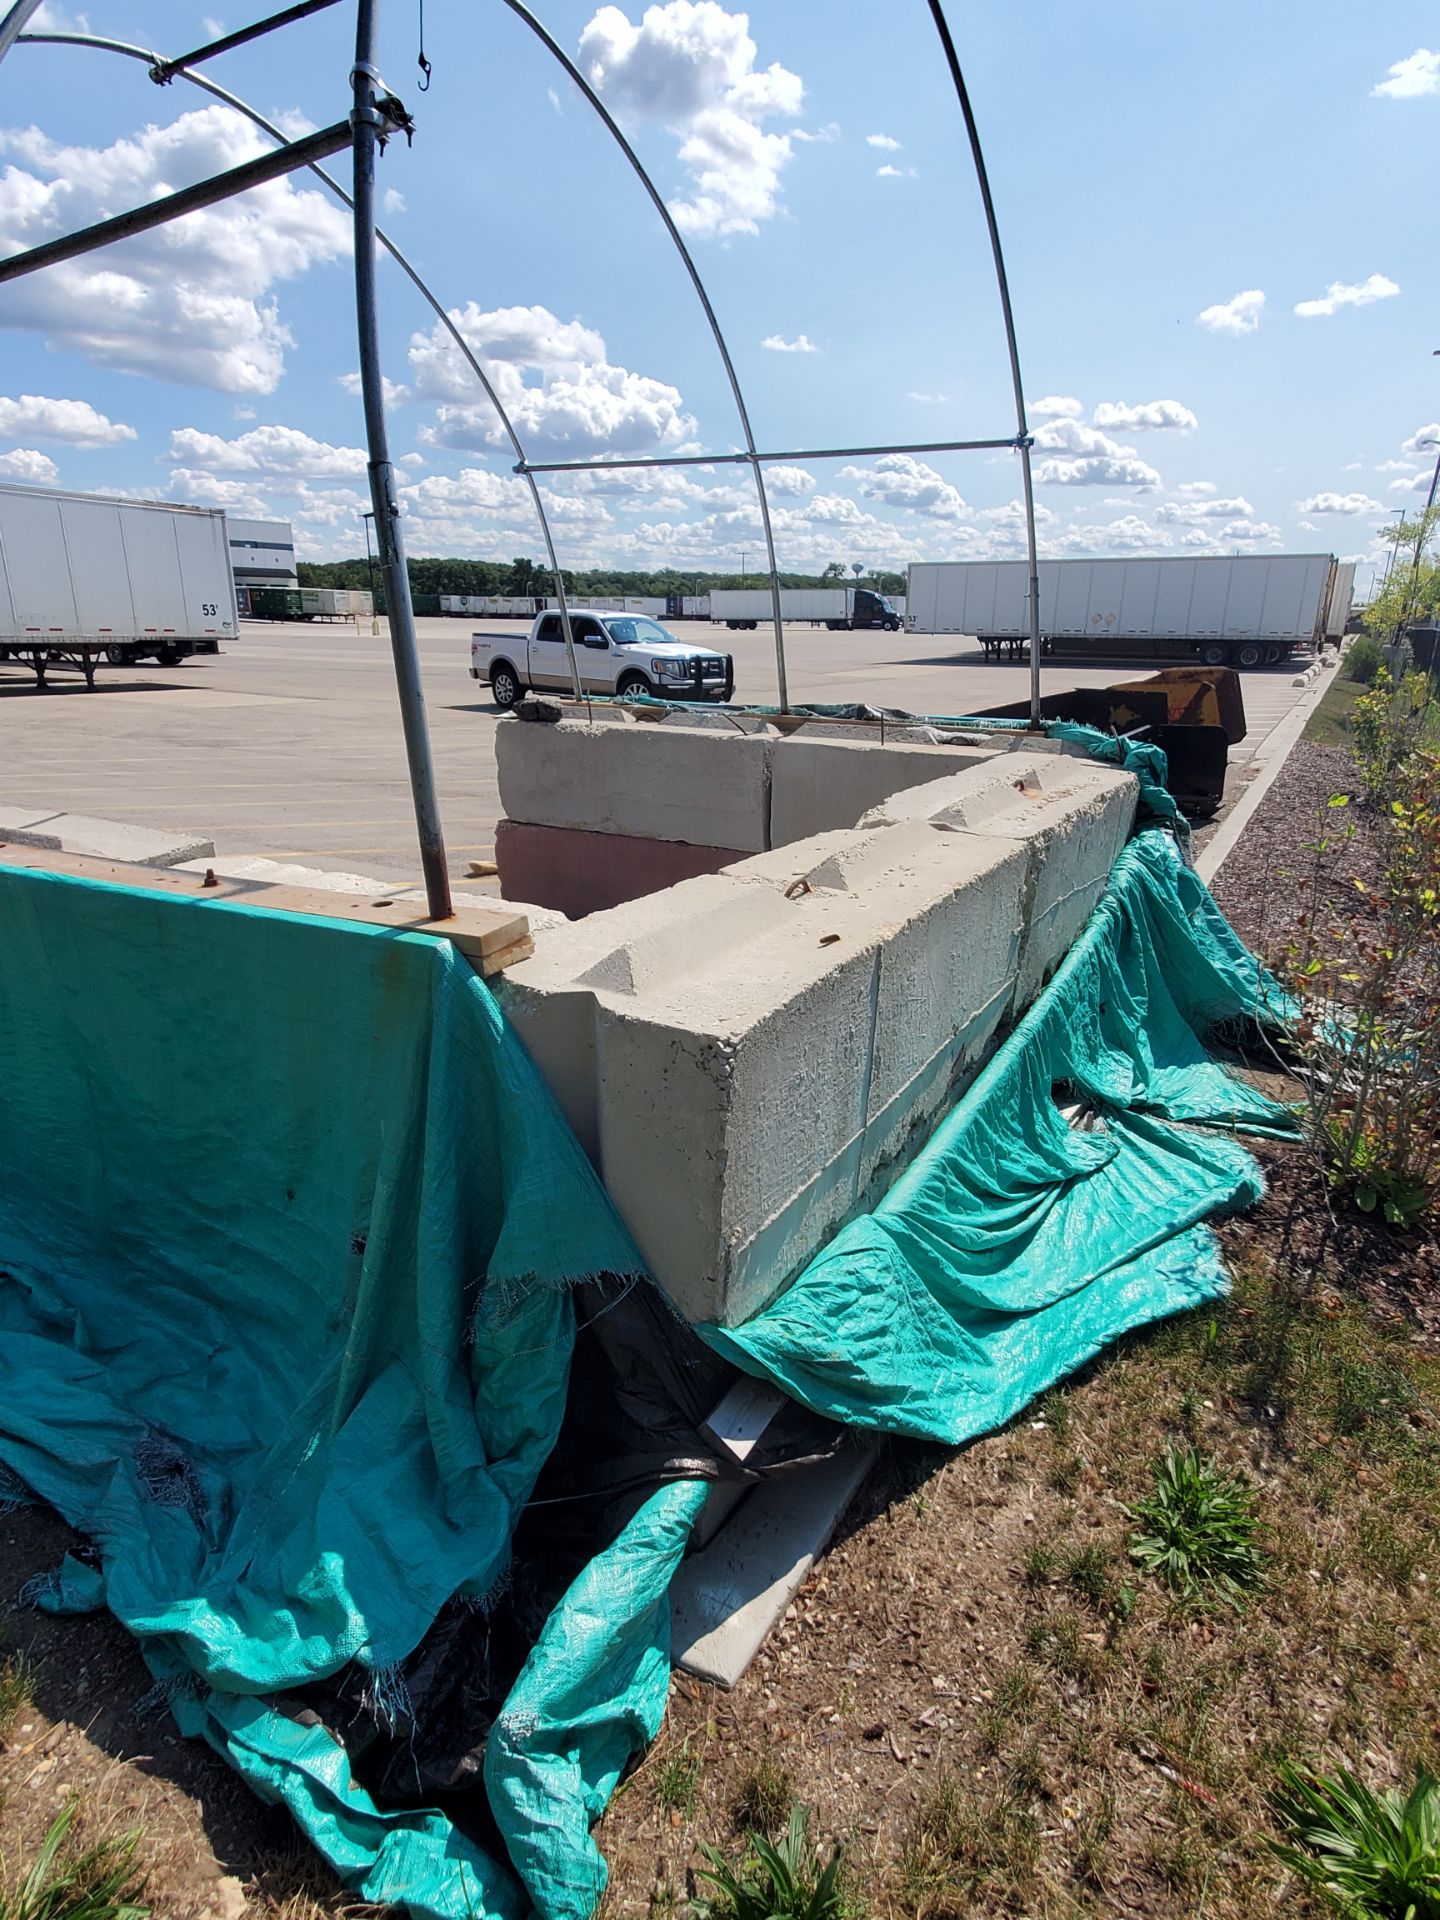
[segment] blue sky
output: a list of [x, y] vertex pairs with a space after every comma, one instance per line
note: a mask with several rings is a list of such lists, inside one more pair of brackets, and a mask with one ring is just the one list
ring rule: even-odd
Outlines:
[[[951, 7], [1002, 220], [1033, 420], [1043, 544], [1050, 553], [1329, 550], [1373, 564], [1392, 508], [1420, 505], [1440, 430], [1440, 267], [1428, 184], [1440, 130], [1440, 21], [1433, 6], [1063, 4]], [[727, 332], [761, 446], [788, 447], [980, 437], [1013, 431], [1007, 364], [982, 221], [959, 118], [921, 0], [765, 0], [746, 11], [705, 0], [641, 7], [549, 0], [542, 17], [605, 93], [681, 222]], [[300, 175], [176, 227], [0, 290], [0, 477], [203, 502], [290, 520], [311, 558], [357, 552], [364, 491], [346, 214]], [[431, 90], [416, 92], [416, 0], [387, 0], [382, 67], [419, 127], [381, 161], [387, 226], [459, 321], [508, 402], [534, 458], [735, 448], [734, 408], [691, 289], [636, 181], [564, 74], [498, 0], [425, 0]], [[0, 71], [0, 251], [12, 252], [260, 152], [263, 138], [182, 81], [159, 91], [139, 63], [97, 53], [19, 46]], [[541, 548], [490, 410], [406, 281], [382, 272], [384, 347], [412, 552], [504, 557]], [[1016, 457], [1004, 453], [795, 464], [772, 477], [781, 566], [987, 556], [1017, 551]], [[754, 568], [760, 531], [747, 476], [723, 469], [559, 479], [549, 490], [564, 561]], [[205, 69], [292, 132], [344, 116], [353, 10], [344, 5]], [[254, 15], [153, 0], [97, 0], [82, 17], [90, 32], [174, 52]], [[83, 25], [79, 8], [49, 8], [52, 25]]]

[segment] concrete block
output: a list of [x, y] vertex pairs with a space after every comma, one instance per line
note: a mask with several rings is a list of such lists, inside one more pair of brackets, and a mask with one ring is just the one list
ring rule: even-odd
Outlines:
[[510, 969], [498, 992], [586, 1147], [657, 1280], [689, 1319], [735, 1325], [763, 1307], [834, 1231], [863, 1206], [988, 1056], [1003, 1026], [1059, 961], [1098, 898], [1134, 816], [1134, 778], [1059, 755], [1013, 755], [976, 762], [874, 808], [861, 829], [839, 829], [757, 855], [542, 937], [534, 958]]
[[670, 726], [599, 726], [572, 719], [537, 727], [506, 718], [494, 730], [499, 792], [506, 819], [537, 825], [759, 853], [768, 847], [770, 761], [776, 742], [766, 735]]
[[1135, 777], [1088, 760], [1015, 754], [988, 768], [971, 769], [891, 797], [865, 816], [866, 827], [929, 824], [940, 830], [1026, 845], [1031, 853], [1024, 936], [1016, 986], [1016, 1006], [1027, 1006], [1063, 957], [1103, 893], [1110, 869], [1132, 831], [1139, 789]]
[[808, 728], [776, 744], [772, 761], [769, 847], [782, 847], [826, 831], [854, 827], [871, 807], [897, 791], [929, 782], [954, 769], [983, 764], [994, 756], [986, 749], [886, 742], [812, 737]]
[[746, 856], [740, 848], [694, 845], [679, 841], [606, 832], [588, 831], [503, 819], [496, 824], [495, 849], [502, 898], [537, 902], [576, 919], [660, 891], [696, 876], [716, 873]]
[[0, 817], [0, 837], [15, 844], [160, 868], [174, 867], [186, 861], [215, 855], [213, 841], [197, 835], [133, 826], [123, 823], [66, 813], [27, 817], [23, 814]]
[[671, 1583], [672, 1663], [695, 1676], [728, 1689], [736, 1684], [802, 1584], [864, 1480], [879, 1449], [869, 1438], [856, 1440], [828, 1460], [766, 1480], [753, 1490], [710, 1542], [683, 1560]]
[[693, 913], [703, 914], [734, 893], [735, 883], [723, 876], [700, 876], [681, 885], [556, 928], [544, 928], [532, 957], [507, 970], [492, 986], [506, 1016], [526, 1046], [592, 1162], [600, 1168], [599, 1107], [595, 1033], [597, 1005], [594, 987], [579, 985], [582, 976], [600, 968], [630, 940], [638, 941]]
[[597, 1167], [656, 1277], [690, 1319], [735, 1322], [756, 1311], [856, 1208], [870, 1183], [944, 1101], [958, 1075], [977, 1068], [1011, 1006], [1020, 950], [1029, 859], [1023, 847], [935, 830], [923, 821], [868, 834], [836, 834], [751, 860], [540, 939], [535, 957], [507, 971], [500, 999]]

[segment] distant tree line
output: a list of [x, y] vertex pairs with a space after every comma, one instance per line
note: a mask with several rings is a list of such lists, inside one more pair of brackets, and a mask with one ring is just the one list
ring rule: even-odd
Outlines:
[[[407, 560], [413, 595], [543, 595], [554, 590], [549, 570], [527, 557], [517, 557], [508, 562], [428, 557]], [[562, 571], [566, 592], [584, 596], [644, 596], [705, 594], [716, 588], [764, 587], [769, 575], [752, 571], [745, 575], [669, 568], [651, 571], [625, 571], [597, 568]], [[297, 562], [297, 572], [300, 586], [366, 588], [372, 584], [371, 567], [364, 557], [327, 562]], [[783, 587], [811, 587], [851, 583], [854, 576], [837, 561], [818, 574], [782, 572], [779, 581]], [[881, 570], [863, 575], [859, 583], [889, 594], [905, 591], [905, 577], [902, 572]], [[379, 590], [379, 567], [374, 568], [374, 584]]]

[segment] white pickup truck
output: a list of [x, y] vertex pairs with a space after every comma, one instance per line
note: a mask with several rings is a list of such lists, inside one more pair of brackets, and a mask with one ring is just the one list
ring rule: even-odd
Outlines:
[[[587, 692], [626, 697], [643, 694], [674, 700], [727, 701], [734, 691], [733, 657], [679, 641], [654, 619], [634, 612], [592, 610], [571, 613], [571, 627], [582, 688]], [[527, 634], [472, 632], [470, 676], [489, 683], [496, 705], [503, 709], [511, 708], [527, 688], [568, 691], [573, 687], [560, 613], [551, 610], [536, 617]]]

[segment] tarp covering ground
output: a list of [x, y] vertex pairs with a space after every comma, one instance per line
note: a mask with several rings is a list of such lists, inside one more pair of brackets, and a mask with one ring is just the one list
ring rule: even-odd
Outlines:
[[664, 1487], [563, 1602], [522, 1674], [487, 1784], [515, 1866], [491, 1859], [438, 1811], [378, 1809], [328, 1732], [269, 1703], [356, 1662], [383, 1701], [401, 1663], [453, 1598], [482, 1609], [507, 1572], [514, 1523], [559, 1432], [574, 1334], [570, 1281], [639, 1271], [638, 1255], [538, 1076], [471, 967], [444, 942], [29, 873], [4, 873], [0, 896], [0, 1459], [98, 1547], [97, 1566], [69, 1559], [41, 1602], [60, 1610], [108, 1606], [135, 1635], [184, 1732], [204, 1736], [265, 1796], [282, 1802], [351, 1887], [429, 1917], [588, 1913], [604, 1883], [587, 1831], [626, 1759], [657, 1730], [668, 1687], [667, 1586], [704, 1486]]
[[[359, 1672], [371, 1715], [404, 1714], [402, 1669], [440, 1617], [484, 1619], [509, 1569], [514, 1528], [561, 1429], [575, 1337], [573, 1282], [638, 1271], [635, 1248], [487, 989], [444, 942], [30, 873], [2, 873], [0, 903], [0, 1460], [95, 1544], [45, 1588], [53, 1609], [107, 1606], [134, 1632], [182, 1730], [210, 1741], [264, 1796], [282, 1802], [351, 1888], [426, 1918], [585, 1920], [606, 1880], [589, 1831], [625, 1765], [658, 1729], [668, 1686], [668, 1585], [705, 1492], [698, 1478], [656, 1487], [545, 1620], [484, 1744], [484, 1787], [501, 1846], [483, 1845], [437, 1805], [379, 1806], [328, 1726], [286, 1704], [305, 1687]], [[1250, 1013], [1272, 991], [1163, 835], [1147, 833], [1123, 855], [1106, 898], [1059, 975], [881, 1207], [842, 1232], [773, 1308], [714, 1344], [820, 1412], [888, 1431], [957, 1439], [990, 1427], [1120, 1331], [1202, 1299], [1224, 1283], [1204, 1218], [1254, 1196], [1259, 1175], [1229, 1129], [1283, 1129], [1285, 1114], [1211, 1063], [1201, 1041], [1212, 1023]], [[1068, 1124], [1056, 1095], [1093, 1111], [1089, 1131]]]
[[1055, 977], [879, 1206], [840, 1231], [774, 1304], [737, 1329], [705, 1328], [707, 1341], [742, 1368], [773, 1380], [810, 1408], [846, 1422], [955, 1444], [994, 1428], [1125, 1330], [1203, 1302], [1227, 1284], [1208, 1217], [1248, 1205], [1261, 1193], [1259, 1167], [1231, 1132], [1293, 1133], [1294, 1116], [1210, 1058], [1204, 1036], [1228, 1022], [1277, 1021], [1289, 1012], [1283, 996], [1234, 935], [1199, 878], [1181, 863], [1167, 835], [1152, 829], [1135, 838], [1118, 859], [1103, 898]]

